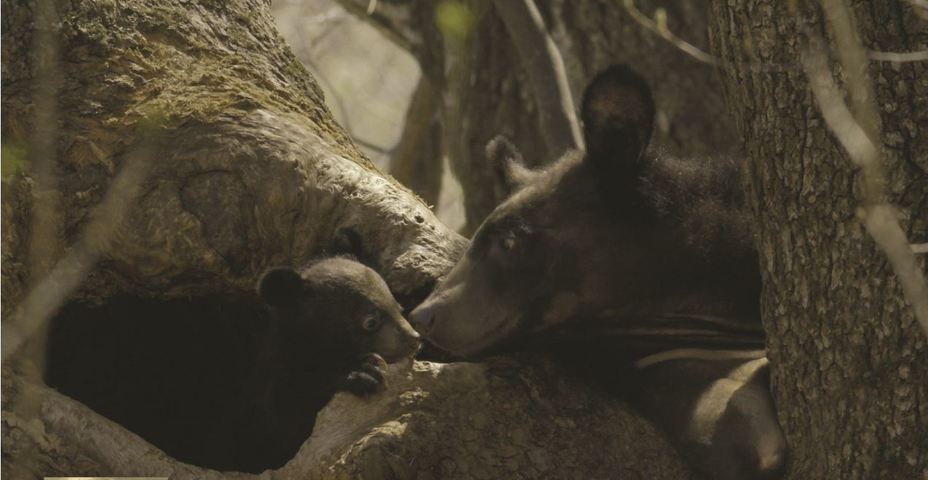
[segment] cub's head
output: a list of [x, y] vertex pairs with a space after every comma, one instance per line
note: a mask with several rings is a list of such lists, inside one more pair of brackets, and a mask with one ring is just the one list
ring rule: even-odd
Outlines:
[[[598, 75], [585, 90], [581, 110], [586, 151], [569, 154], [544, 170], [534, 171], [521, 167], [518, 151], [506, 140], [496, 140], [488, 145], [487, 155], [498, 164], [498, 181], [513, 193], [493, 211], [475, 233], [469, 251], [411, 316], [412, 325], [437, 346], [459, 355], [478, 354], [507, 341], [565, 325], [579, 319], [622, 318], [697, 307], [693, 304], [728, 295], [703, 274], [714, 261], [680, 234], [679, 215], [664, 211], [665, 191], [674, 189], [652, 181], [656, 163], [646, 151], [651, 135], [655, 109], [647, 83], [625, 66], [615, 66]], [[720, 271], [712, 275], [726, 275], [723, 267]]]
[[288, 267], [272, 268], [263, 275], [257, 286], [258, 294], [273, 310], [280, 324], [279, 328], [286, 339], [298, 342], [303, 338], [315, 343], [349, 350], [341, 353], [348, 355], [373, 352], [392, 362], [411, 356], [419, 349], [420, 338], [401, 314], [401, 308], [390, 292], [386, 283], [375, 271], [355, 261], [344, 258], [332, 258], [316, 262], [300, 272]]

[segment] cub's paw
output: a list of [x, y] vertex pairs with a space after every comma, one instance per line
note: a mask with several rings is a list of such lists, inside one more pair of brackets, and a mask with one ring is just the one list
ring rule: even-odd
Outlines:
[[365, 397], [382, 391], [387, 388], [387, 382], [385, 377], [387, 364], [383, 358], [373, 352], [362, 356], [357, 369], [349, 373], [344, 382], [344, 390], [348, 391], [358, 396]]

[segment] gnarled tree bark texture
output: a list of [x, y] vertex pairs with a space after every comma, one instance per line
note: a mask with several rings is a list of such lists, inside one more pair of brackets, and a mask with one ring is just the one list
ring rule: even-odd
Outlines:
[[[467, 41], [466, 61], [469, 65], [465, 81], [454, 82], [446, 77], [446, 40], [435, 26], [435, 5], [441, 2], [413, 0], [406, 2], [379, 2], [375, 13], [367, 15], [368, 0], [339, 0], [347, 9], [370, 20], [418, 59], [423, 71], [446, 96], [454, 96], [461, 107], [458, 134], [463, 140], [459, 149], [447, 151], [451, 165], [465, 192], [466, 233], [472, 232], [501, 200], [494, 194], [492, 172], [483, 152], [488, 141], [500, 134], [508, 135], [521, 150], [529, 166], [540, 166], [555, 159], [561, 152], [549, 152], [539, 125], [537, 104], [526, 69], [504, 24], [490, 2], [479, 0], [463, 2], [480, 14]], [[586, 84], [593, 75], [614, 63], [629, 63], [646, 78], [653, 89], [658, 111], [655, 132], [656, 144], [672, 152], [688, 156], [727, 152], [737, 141], [724, 106], [715, 68], [689, 56], [637, 23], [628, 13], [620, 0], [535, 0], [547, 27], [563, 58], [574, 100], [578, 100]], [[639, 0], [636, 4], [640, 10], [651, 16], [657, 8], [665, 8], [669, 29], [698, 46], [707, 47], [708, 3], [661, 0]]]
[[[776, 0], [721, 0], [713, 2], [712, 35], [714, 50], [723, 62], [725, 88], [735, 117], [746, 142], [748, 194], [756, 219], [764, 285], [762, 302], [772, 370], [772, 386], [790, 448], [790, 479], [837, 478], [847, 479], [920, 478], [928, 474], [928, 347], [887, 261], [854, 215], [860, 200], [859, 173], [824, 124], [799, 61], [807, 31], [830, 38], [819, 2], [784, 2]], [[895, 64], [871, 62], [870, 70], [880, 112], [883, 164], [889, 201], [899, 208], [901, 225], [913, 244], [928, 241], [928, 169], [928, 66], [924, 62]], [[851, 2], [863, 45], [874, 51], [909, 52], [928, 48], [928, 30], [906, 1]]]
[[615, 478], [684, 479], [690, 475], [651, 425], [615, 401], [575, 379], [544, 359], [494, 359], [484, 364], [409, 362], [389, 367], [387, 392], [365, 400], [339, 393], [319, 415], [313, 434], [294, 459], [280, 469], [256, 475], [213, 471], [178, 462], [145, 441], [55, 391], [25, 381], [5, 371], [4, 394], [7, 404], [39, 399], [32, 417], [17, 411], [4, 411], [4, 470], [15, 478], [40, 478], [47, 475], [107, 475], [168, 476], [172, 479], [260, 478], [269, 479], [314, 478], [337, 479], [461, 479], [540, 478], [611, 479]]
[[[153, 160], [140, 203], [107, 250], [105, 265], [88, 278], [81, 296], [106, 297], [117, 287], [148, 295], [156, 288], [163, 295], [186, 295], [251, 288], [257, 273], [270, 264], [301, 264], [326, 250], [339, 230], [352, 229], [371, 247], [360, 253], [382, 273], [396, 292], [404, 296], [424, 287], [452, 264], [465, 242], [442, 227], [426, 209], [395, 182], [381, 176], [332, 119], [323, 102], [321, 91], [279, 38], [262, 1], [226, 5], [144, 2], [131, 3], [81, 2], [60, 4], [61, 88], [59, 92], [58, 159], [66, 245], [80, 230], [90, 209], [99, 202], [129, 147], [138, 141], [139, 122], [157, 122], [167, 140]], [[28, 7], [11, 1], [5, 18], [4, 141], [14, 141], [18, 133], [30, 130], [32, 71], [30, 60], [31, 24]], [[29, 214], [29, 202], [11, 203], [4, 247], [11, 269], [4, 286], [5, 305], [17, 305], [26, 273], [17, 267], [30, 238], [22, 228]], [[14, 177], [11, 191], [27, 182]]]
[[[93, 303], [124, 294], [157, 299], [214, 295], [250, 295], [256, 277], [267, 265], [300, 265], [335, 248], [346, 231], [356, 254], [381, 273], [408, 308], [455, 262], [466, 242], [438, 222], [426, 206], [390, 178], [380, 175], [352, 144], [324, 106], [320, 91], [277, 34], [264, 1], [85, 0], [54, 2], [59, 20], [51, 23], [59, 60], [54, 145], [61, 222], [54, 261], [67, 258], [113, 181], [124, 170], [132, 151], [150, 135], [161, 139], [145, 148], [146, 173], [137, 197], [113, 235], [95, 242], [99, 260], [70, 299]], [[392, 368], [388, 393], [365, 401], [341, 395], [321, 414], [315, 434], [289, 464], [260, 478], [679, 478], [686, 475], [662, 438], [622, 404], [576, 381], [541, 359], [530, 358], [477, 364], [415, 364]], [[189, 478], [245, 477], [179, 463], [137, 436], [28, 376], [29, 366], [16, 354], [3, 367], [3, 470], [13, 478], [38, 478], [51, 475], [138, 475]], [[3, 142], [26, 142], [36, 108], [32, 96], [36, 70], [33, 52], [35, 3], [3, 0]], [[3, 322], [21, 322], [22, 310], [15, 308], [43, 278], [30, 275], [24, 260], [34, 232], [29, 227], [34, 205], [30, 164], [3, 183]]]

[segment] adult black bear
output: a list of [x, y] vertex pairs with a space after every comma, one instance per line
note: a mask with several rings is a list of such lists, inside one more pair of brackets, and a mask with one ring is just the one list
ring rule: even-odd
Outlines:
[[596, 77], [586, 90], [581, 108], [587, 152], [570, 154], [541, 172], [521, 168], [516, 150], [503, 139], [491, 143], [487, 154], [504, 164], [502, 178], [516, 191], [486, 219], [474, 236], [470, 249], [432, 294], [411, 315], [412, 324], [432, 343], [455, 354], [470, 356], [526, 343], [538, 345], [629, 398], [670, 437], [695, 468], [721, 479], [776, 477], [784, 464], [785, 446], [769, 393], [758, 304], [760, 277], [747, 222], [736, 207], [740, 200], [733, 162], [718, 159], [710, 166], [694, 164], [647, 151], [655, 110], [648, 85], [626, 66], [614, 66]]

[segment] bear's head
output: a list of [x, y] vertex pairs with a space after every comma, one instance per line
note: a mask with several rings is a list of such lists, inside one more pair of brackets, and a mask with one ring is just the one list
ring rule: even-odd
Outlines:
[[647, 150], [656, 111], [649, 88], [641, 78], [625, 66], [615, 66], [598, 75], [585, 90], [581, 110], [586, 151], [572, 153], [538, 172], [521, 167], [519, 154], [509, 142], [499, 139], [488, 144], [487, 155], [499, 165], [499, 178], [513, 193], [490, 214], [474, 235], [468, 252], [410, 317], [414, 326], [434, 344], [457, 355], [472, 355], [517, 338], [584, 321], [615, 324], [652, 315], [688, 313], [738, 315], [756, 308], [758, 279], [749, 239], [725, 207], [733, 189], [719, 187], [714, 179], [722, 176], [722, 167], [693, 166], [682, 161], [659, 160]]
[[377, 353], [390, 363], [414, 355], [420, 344], [420, 337], [402, 315], [400, 306], [394, 298], [384, 280], [373, 270], [355, 261], [340, 256], [316, 262], [299, 272], [289, 267], [272, 268], [263, 275], [258, 284], [258, 294], [272, 310], [283, 338], [289, 342], [308, 345], [324, 345], [333, 351], [332, 355], [353, 356], [365, 353]]

